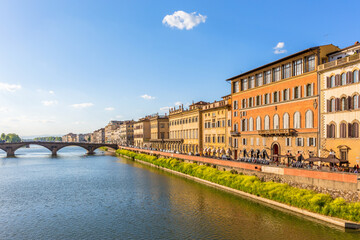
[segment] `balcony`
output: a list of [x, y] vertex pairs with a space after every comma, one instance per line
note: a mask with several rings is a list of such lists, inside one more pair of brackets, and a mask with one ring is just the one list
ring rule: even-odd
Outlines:
[[230, 135], [233, 137], [240, 136], [241, 135], [240, 132], [236, 131], [230, 131]]
[[350, 62], [355, 61], [360, 59], [360, 54], [354, 54], [347, 57], [336, 60], [329, 62], [326, 63], [318, 66], [318, 70], [320, 71], [323, 70], [337, 66], [345, 64]]
[[295, 129], [272, 129], [270, 130], [262, 130], [258, 131], [258, 134], [262, 136], [289, 136], [293, 135], [296, 131]]

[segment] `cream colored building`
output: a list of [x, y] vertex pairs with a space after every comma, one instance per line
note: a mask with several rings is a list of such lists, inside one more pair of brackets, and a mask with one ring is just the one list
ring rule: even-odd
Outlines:
[[183, 106], [179, 106], [179, 108], [170, 109], [169, 114], [169, 131], [170, 137], [166, 144], [166, 149], [176, 151], [183, 153], [188, 153], [197, 154], [202, 153], [202, 136], [201, 132], [202, 130], [201, 117], [202, 119], [201, 111], [204, 106], [209, 103], [201, 101], [196, 103], [191, 104], [188, 109], [184, 109]]
[[122, 125], [123, 121], [110, 121], [106, 127], [105, 125], [105, 143], [116, 143], [119, 141], [120, 137], [120, 133], [121, 132], [117, 131], [120, 127]]
[[319, 66], [318, 70], [321, 81], [321, 155], [323, 157], [327, 157], [330, 152], [335, 152], [336, 156], [343, 161], [349, 161], [351, 166], [354, 164], [360, 164], [360, 140], [359, 136], [360, 112], [360, 85], [359, 81], [360, 75], [360, 44], [357, 42], [356, 44], [329, 54], [328, 57], [330, 61]]
[[124, 121], [124, 124], [121, 125], [119, 129], [120, 129], [120, 142], [119, 144], [124, 146], [133, 145], [134, 143], [134, 123], [136, 123], [132, 120], [130, 121]]
[[203, 151], [203, 155], [210, 156], [217, 156], [219, 157], [227, 153], [229, 156], [231, 152], [231, 137], [230, 133], [231, 129], [231, 96], [226, 96], [220, 101], [216, 101], [203, 106], [203, 110], [201, 111], [202, 127]]
[[151, 143], [151, 147], [159, 150], [165, 148], [165, 141], [170, 138], [169, 137], [169, 117], [166, 115], [161, 115], [155, 114], [150, 117], [151, 137], [150, 141]]
[[150, 147], [150, 140], [151, 136], [150, 125], [150, 121], [148, 116], [138, 120], [138, 121], [134, 123], [134, 144], [135, 146], [143, 148], [144, 147]]

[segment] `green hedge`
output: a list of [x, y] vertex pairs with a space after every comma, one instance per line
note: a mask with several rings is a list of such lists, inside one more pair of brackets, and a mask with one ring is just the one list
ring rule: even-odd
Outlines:
[[120, 149], [116, 151], [118, 155], [123, 155], [151, 163], [155, 165], [173, 170], [216, 183], [225, 186], [258, 196], [296, 207], [325, 215], [336, 217], [357, 222], [360, 222], [360, 202], [352, 203], [348, 203], [342, 198], [333, 199], [330, 195], [326, 194], [317, 193], [313, 191], [309, 190], [292, 187], [286, 184], [271, 182], [263, 182], [256, 176], [241, 175], [232, 173], [228, 171], [221, 171], [217, 169], [203, 165], [198, 165], [194, 163], [186, 163], [173, 158], [157, 158], [157, 157], [144, 154], [138, 154], [131, 151]]

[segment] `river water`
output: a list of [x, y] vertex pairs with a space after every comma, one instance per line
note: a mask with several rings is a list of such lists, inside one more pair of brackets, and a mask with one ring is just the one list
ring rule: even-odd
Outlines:
[[18, 149], [16, 158], [5, 158], [5, 152], [0, 152], [0, 239], [265, 239], [269, 240], [332, 239], [360, 239], [360, 233], [355, 231], [347, 231], [272, 208], [171, 174], [138, 163], [97, 152], [96, 156], [86, 156], [83, 149], [76, 147], [70, 147], [60, 150], [58, 157], [52, 158], [48, 150], [40, 147], [32, 146], [28, 149]]

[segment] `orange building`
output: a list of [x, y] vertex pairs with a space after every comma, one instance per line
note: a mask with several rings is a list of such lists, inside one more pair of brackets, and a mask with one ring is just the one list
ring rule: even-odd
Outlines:
[[231, 82], [232, 108], [232, 146], [233, 158], [246, 157], [259, 157], [270, 158], [274, 160], [282, 160], [285, 155], [295, 156], [301, 154], [306, 158], [310, 155], [318, 156], [319, 120], [319, 89], [317, 67], [321, 62], [326, 60], [328, 53], [339, 49], [332, 45], [325, 45], [304, 50], [260, 67], [256, 68], [227, 80]]

